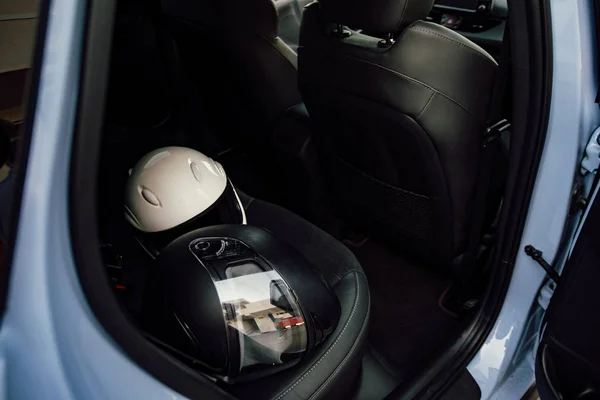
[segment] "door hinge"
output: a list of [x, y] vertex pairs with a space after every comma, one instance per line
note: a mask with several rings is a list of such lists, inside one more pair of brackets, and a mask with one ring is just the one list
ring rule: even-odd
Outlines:
[[543, 258], [543, 252], [537, 249], [531, 245], [527, 245], [524, 250], [526, 254], [539, 264], [546, 272], [549, 277], [553, 281], [557, 284], [559, 283], [560, 277], [556, 270]]
[[572, 196], [569, 214], [573, 215], [578, 212], [587, 208], [588, 198], [591, 192], [600, 163], [600, 127], [596, 127], [592, 133], [585, 148], [583, 158], [580, 164], [580, 176], [576, 176], [574, 185], [572, 191]]
[[583, 159], [581, 163], [581, 174], [585, 176], [586, 174], [590, 173], [595, 174], [600, 164], [600, 127], [597, 127], [592, 134], [585, 149], [585, 154]]

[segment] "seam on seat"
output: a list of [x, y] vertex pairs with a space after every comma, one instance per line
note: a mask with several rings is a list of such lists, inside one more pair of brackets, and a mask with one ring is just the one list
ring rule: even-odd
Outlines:
[[[290, 392], [308, 376], [310, 375], [319, 364], [325, 360], [330, 353], [336, 346], [344, 335], [354, 316], [357, 308], [360, 297], [360, 286], [357, 278], [355, 283], [356, 291], [356, 296], [351, 313], [347, 321], [339, 335], [332, 344], [329, 348], [310, 369], [306, 372], [292, 385], [283, 392], [277, 396], [274, 400], [280, 400]], [[344, 277], [348, 275], [350, 274], [345, 274]]]
[[247, 203], [245, 207], [245, 211], [249, 211], [251, 205], [254, 203], [255, 199], [254, 197], [250, 197], [250, 199], [248, 203]]
[[426, 29], [424, 28], [414, 27], [410, 29], [414, 31], [419, 31], [432, 34], [432, 35], [437, 36], [458, 45], [467, 49], [471, 52], [483, 58], [487, 61], [492, 61], [490, 62], [496, 63], [497, 62], [486, 55], [480, 52], [476, 49], [469, 46], [468, 44], [462, 43], [449, 37], [437, 32]]
[[414, 78], [410, 77], [390, 68], [359, 58], [345, 54], [339, 53], [331, 53], [339, 56], [348, 58], [360, 62], [365, 63], [392, 73], [397, 76], [409, 81], [420, 85], [440, 95], [458, 106], [464, 110], [471, 115], [476, 115], [470, 111], [467, 107], [458, 102], [447, 95], [427, 84]]
[[[400, 191], [418, 197], [426, 199], [437, 199], [433, 196], [429, 196], [410, 191], [392, 185], [375, 178], [363, 172], [348, 162], [341, 158], [336, 156], [335, 158], [344, 164], [356, 171], [356, 172], [373, 181], [395, 191]], [[429, 138], [430, 137], [428, 133]]]
[[407, 7], [408, 1], [405, 1], [402, 12], [400, 18], [400, 19], [396, 27], [396, 31], [397, 31], [401, 28], [400, 27], [402, 24], [405, 13]]
[[370, 308], [365, 317], [363, 325], [355, 342], [351, 349], [342, 362], [323, 384], [319, 388], [309, 399], [313, 399], [317, 397], [319, 393], [320, 393], [326, 388], [329, 383], [340, 371], [342, 367], [346, 364], [350, 357], [356, 349], [360, 338], [363, 336], [366, 331], [367, 323], [369, 319], [370, 315]]
[[419, 121], [418, 120], [422, 115], [425, 111], [431, 102], [436, 93], [434, 92], [433, 91], [430, 97], [419, 114], [415, 117], [415, 120]]
[[[359, 275], [363, 275], [366, 279], [366, 276], [362, 270], [360, 269], [350, 269], [352, 270], [343, 271], [343, 274], [340, 278], [337, 273], [333, 272], [330, 271], [331, 274], [335, 275], [335, 276], [338, 280], [333, 284], [330, 286], [333, 288], [345, 277], [350, 274], [355, 273]], [[341, 245], [345, 247], [343, 248], [348, 248], [343, 244]]]

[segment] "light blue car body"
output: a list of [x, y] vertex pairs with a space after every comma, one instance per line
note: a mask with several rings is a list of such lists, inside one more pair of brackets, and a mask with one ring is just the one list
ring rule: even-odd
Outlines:
[[[39, 90], [11, 274], [7, 306], [0, 328], [0, 395], [8, 399], [175, 399], [181, 396], [155, 379], [130, 360], [99, 324], [88, 306], [77, 278], [70, 241], [68, 206], [69, 165], [78, 91], [80, 54], [82, 50], [85, 2], [80, 0], [51, 0]], [[572, 185], [591, 132], [600, 124], [600, 112], [594, 101], [598, 86], [592, 1], [551, 0], [553, 55], [553, 80], [550, 118], [547, 138], [521, 244], [535, 243], [549, 260], [556, 255], [567, 217]], [[483, 399], [519, 399], [534, 381], [533, 359], [539, 338], [541, 319], [551, 291], [546, 285], [545, 272], [532, 260], [521, 252], [516, 261], [512, 281], [499, 317], [487, 340], [467, 367], [481, 388]]]

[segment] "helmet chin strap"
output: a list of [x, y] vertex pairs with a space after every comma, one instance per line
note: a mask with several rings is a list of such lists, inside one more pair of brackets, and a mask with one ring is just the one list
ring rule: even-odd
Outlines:
[[245, 215], [245, 210], [241, 201], [239, 197], [235, 188], [231, 182], [231, 180], [229, 180], [232, 190], [235, 196], [240, 209], [240, 211], [242, 215], [242, 225], [246, 225], [247, 224], [246, 213]]

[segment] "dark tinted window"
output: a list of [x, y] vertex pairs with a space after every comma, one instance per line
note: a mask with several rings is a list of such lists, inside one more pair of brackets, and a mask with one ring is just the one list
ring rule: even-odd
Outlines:
[[296, 51], [298, 46], [300, 26], [303, 8], [313, 0], [275, 0], [274, 3], [278, 11], [279, 21], [279, 37], [289, 46]]

